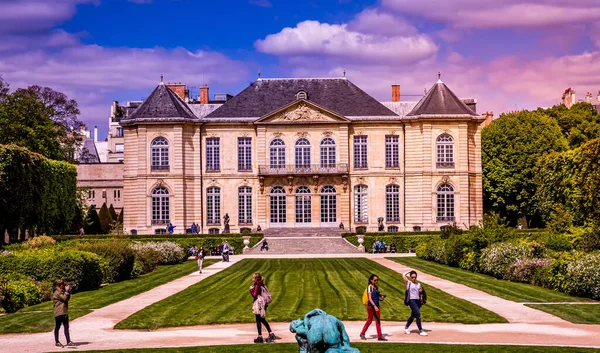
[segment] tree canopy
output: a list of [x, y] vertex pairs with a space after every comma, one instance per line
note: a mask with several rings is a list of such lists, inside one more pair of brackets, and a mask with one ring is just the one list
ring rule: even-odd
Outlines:
[[55, 91], [48, 87], [32, 86], [17, 89], [11, 93], [8, 84], [0, 78], [0, 144], [12, 144], [20, 146], [54, 160], [69, 160], [81, 144], [81, 138], [79, 132], [83, 124], [78, 118], [80, 112], [76, 101], [67, 97], [64, 93]]

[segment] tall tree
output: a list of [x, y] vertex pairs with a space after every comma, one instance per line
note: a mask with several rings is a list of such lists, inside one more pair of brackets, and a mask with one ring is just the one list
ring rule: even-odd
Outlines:
[[109, 208], [109, 212], [113, 221], [117, 221], [118, 217], [118, 216], [113, 206], [113, 204], [111, 204]]
[[104, 233], [108, 233], [111, 229], [111, 225], [113, 220], [111, 216], [107, 206], [106, 207], [106, 203], [103, 203], [102, 207], [100, 208], [99, 215], [100, 222], [103, 234]]
[[102, 229], [100, 219], [98, 214], [94, 206], [89, 206], [87, 214], [85, 224], [85, 233], [88, 234], [100, 234], [102, 233]]
[[73, 152], [80, 148], [81, 142], [80, 130], [83, 125], [77, 118], [80, 113], [76, 101], [70, 99], [64, 94], [47, 87], [31, 86], [25, 89], [18, 89], [11, 94], [8, 90], [8, 85], [0, 78], [0, 144], [15, 144], [41, 154], [49, 158], [59, 160], [69, 159]]
[[575, 148], [580, 146], [591, 139], [600, 138], [600, 115], [594, 106], [585, 102], [579, 102], [568, 108], [564, 105], [559, 105], [546, 109], [538, 109], [537, 111], [545, 114], [555, 119], [561, 129], [562, 133], [568, 141], [570, 148]]
[[529, 221], [537, 215], [535, 202], [536, 184], [534, 180], [537, 158], [553, 151], [563, 151], [567, 149], [567, 142], [555, 120], [540, 112], [521, 111], [516, 113], [504, 114], [483, 130], [482, 135], [482, 156], [483, 174], [484, 206], [486, 210], [496, 212], [514, 225], [520, 217], [526, 216]]

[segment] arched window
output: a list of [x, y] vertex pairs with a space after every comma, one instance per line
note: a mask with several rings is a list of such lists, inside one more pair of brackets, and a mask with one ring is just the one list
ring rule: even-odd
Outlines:
[[336, 164], [336, 144], [334, 138], [326, 137], [321, 141], [320, 146], [320, 160], [321, 168], [324, 169], [335, 168]]
[[296, 225], [310, 225], [312, 220], [311, 193], [309, 186], [301, 186], [296, 189], [295, 193], [296, 219]]
[[167, 139], [163, 137], [158, 137], [151, 141], [151, 171], [169, 171], [169, 147]]
[[454, 202], [454, 188], [449, 184], [441, 184], [437, 190], [437, 222], [451, 222], [455, 221]]
[[207, 190], [207, 224], [212, 225], [216, 225], [220, 224], [220, 218], [221, 220], [220, 213], [221, 209], [220, 208], [220, 199], [221, 201], [220, 188], [218, 187], [209, 187]]
[[285, 225], [286, 221], [287, 206], [286, 205], [286, 193], [285, 189], [281, 186], [274, 186], [270, 191], [270, 226], [278, 226]]
[[296, 95], [296, 99], [307, 99], [307, 93], [305, 91], [301, 90], [299, 91], [298, 91]]
[[170, 198], [169, 192], [167, 188], [163, 186], [160, 186], [153, 189], [152, 194], [152, 225], [167, 225], [170, 221]]
[[453, 151], [454, 141], [452, 136], [446, 133], [439, 135], [436, 141], [437, 160], [436, 164], [437, 168], [454, 168], [454, 155]]
[[238, 189], [238, 224], [252, 224], [252, 188], [247, 186], [243, 186]]
[[391, 184], [386, 186], [386, 222], [400, 222], [400, 193], [399, 186]]
[[368, 223], [368, 189], [367, 185], [362, 184], [354, 186], [354, 209], [355, 223]]
[[270, 144], [270, 165], [269, 163], [271, 169], [285, 169], [286, 158], [285, 157], [285, 142], [281, 139], [277, 138], [272, 140]]
[[297, 171], [299, 170], [301, 171], [310, 170], [311, 160], [310, 156], [311, 152], [311, 148], [309, 140], [305, 138], [301, 138], [296, 141], [295, 146], [295, 167]]
[[337, 196], [335, 186], [327, 185], [322, 187], [320, 192], [321, 196], [321, 226], [329, 227], [327, 226], [333, 227], [337, 226]]

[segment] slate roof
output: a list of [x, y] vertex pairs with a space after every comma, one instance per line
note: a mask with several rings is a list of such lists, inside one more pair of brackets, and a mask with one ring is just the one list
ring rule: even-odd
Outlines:
[[197, 103], [191, 104], [188, 103], [188, 106], [193, 113], [194, 113], [197, 118], [201, 119], [223, 105], [224, 104], [201, 104]]
[[83, 164], [92, 163], [100, 163], [100, 158], [99, 156], [93, 139], [88, 138], [83, 142], [82, 151], [85, 149], [89, 152], [85, 159], [84, 158], [81, 154], [78, 157], [78, 161]]
[[259, 79], [213, 112], [206, 116], [206, 120], [215, 121], [219, 118], [257, 118], [262, 117], [283, 107], [296, 100], [296, 94], [301, 90], [307, 92], [307, 100], [345, 117], [358, 116], [398, 117], [395, 113], [389, 109], [345, 78], [330, 78], [314, 79], [290, 78], [288, 79]]
[[419, 102], [413, 101], [395, 102], [387, 101], [385, 102], [380, 102], [386, 107], [394, 112], [398, 115], [402, 117], [407, 115], [416, 105]]
[[121, 120], [121, 125], [124, 125], [143, 122], [197, 122], [199, 120], [184, 101], [180, 97], [161, 82], [145, 101], [133, 112]]
[[460, 99], [439, 79], [428, 92], [406, 116], [409, 117], [469, 117], [478, 118], [480, 116], [472, 110]]

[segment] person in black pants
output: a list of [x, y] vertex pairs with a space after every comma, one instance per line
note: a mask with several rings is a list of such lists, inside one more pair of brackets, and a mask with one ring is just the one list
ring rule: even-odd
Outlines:
[[406, 293], [406, 299], [411, 309], [411, 315], [407, 321], [404, 332], [407, 334], [410, 334], [409, 328], [415, 318], [416, 320], [417, 327], [419, 331], [419, 335], [424, 336], [429, 336], [423, 329], [421, 323], [420, 307], [423, 305], [425, 300], [423, 299], [424, 291], [420, 284], [417, 280], [417, 272], [413, 270], [403, 273], [403, 279], [405, 283], [407, 292]]
[[58, 347], [64, 347], [59, 340], [59, 332], [61, 324], [64, 328], [64, 331], [67, 342], [67, 346], [72, 347], [76, 346], [70, 339], [69, 329], [68, 308], [68, 303], [70, 299], [71, 285], [66, 285], [64, 280], [57, 280], [57, 285], [53, 295], [55, 326], [54, 332], [55, 344]]
[[[269, 325], [265, 317], [268, 304], [264, 302], [263, 290], [265, 287], [262, 277], [260, 273], [255, 273], [252, 278], [253, 284], [250, 288], [250, 293], [254, 299], [253, 310], [255, 314], [258, 336], [253, 343], [273, 342], [276, 338]], [[267, 330], [269, 334], [268, 338], [263, 340], [262, 333], [262, 325], [264, 325]]]

